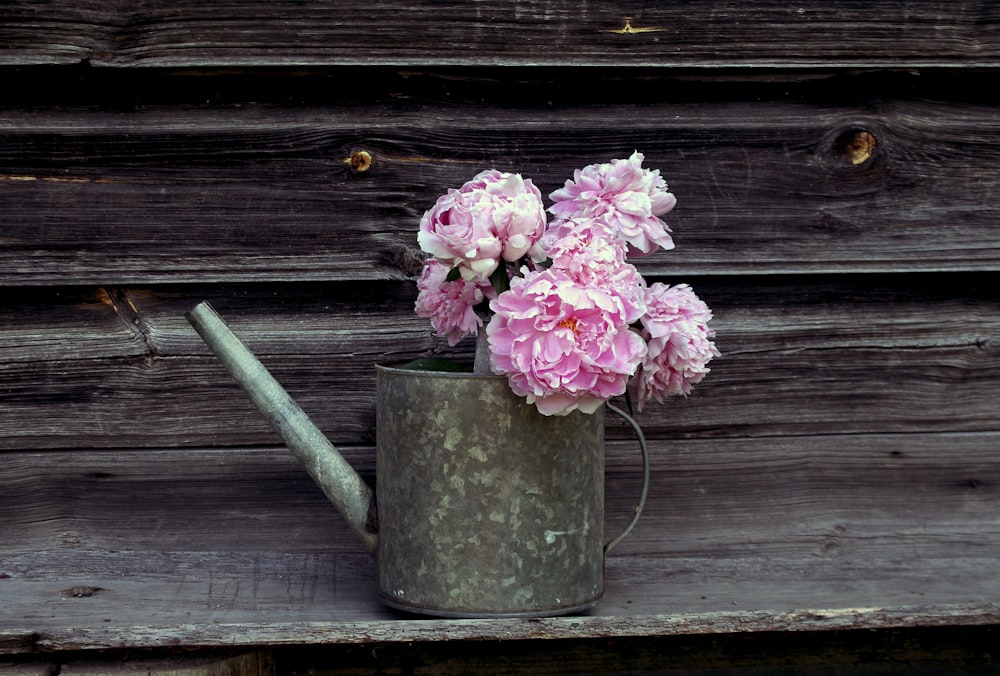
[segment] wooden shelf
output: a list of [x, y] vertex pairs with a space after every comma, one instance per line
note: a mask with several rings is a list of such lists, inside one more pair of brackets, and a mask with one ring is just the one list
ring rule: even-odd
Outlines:
[[[411, 641], [548, 639], [970, 626], [1000, 623], [1000, 527], [989, 486], [959, 488], [950, 474], [969, 477], [966, 470], [976, 466], [982, 477], [995, 472], [1000, 461], [989, 451], [992, 435], [953, 435], [948, 443], [961, 461], [931, 462], [915, 448], [908, 462], [881, 470], [844, 451], [854, 476], [869, 473], [873, 480], [839, 485], [835, 465], [824, 466], [818, 449], [812, 457], [787, 458], [721, 442], [714, 450], [698, 445], [673, 444], [674, 464], [654, 463], [653, 490], [647, 512], [634, 533], [607, 560], [606, 591], [600, 606], [579, 617], [449, 620], [408, 616], [383, 607], [375, 598], [374, 561], [284, 448], [6, 454], [0, 480], [7, 488], [0, 505], [11, 518], [0, 525], [0, 655], [101, 648], [227, 647]], [[608, 532], [621, 523], [633, 502], [637, 473], [621, 443], [610, 444], [608, 487]]]

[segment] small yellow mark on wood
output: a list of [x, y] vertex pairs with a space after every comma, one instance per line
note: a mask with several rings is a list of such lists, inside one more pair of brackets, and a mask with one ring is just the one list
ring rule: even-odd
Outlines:
[[114, 179], [104, 178], [93, 179], [88, 177], [74, 176], [47, 176], [41, 177], [30, 175], [4, 174], [0, 174], [0, 181], [15, 182], [34, 182], [41, 181], [49, 183], [73, 183], [77, 184], [90, 183], [113, 183], [118, 182]]
[[91, 179], [84, 177], [46, 177], [41, 180], [48, 182], [55, 183], [87, 183], [91, 182]]
[[108, 305], [117, 310], [115, 303], [107, 289], [101, 286], [97, 291], [97, 300], [102, 303]]
[[627, 18], [624, 27], [620, 29], [613, 29], [607, 32], [625, 35], [630, 35], [643, 33], [660, 32], [666, 29], [655, 27], [633, 27], [629, 18]]
[[133, 300], [125, 291], [111, 290], [101, 287], [97, 290], [97, 300], [102, 303], [108, 305], [118, 314], [122, 314], [122, 310], [119, 307], [117, 301], [123, 301], [128, 307], [135, 317], [138, 317], [139, 311]]
[[353, 151], [349, 158], [342, 161], [349, 166], [352, 173], [365, 173], [371, 169], [373, 162], [373, 158], [370, 152], [363, 150]]
[[869, 131], [860, 130], [853, 134], [850, 138], [846, 140], [843, 146], [843, 151], [849, 160], [854, 165], [858, 165], [863, 163], [871, 157], [875, 150], [878, 144], [875, 136]]

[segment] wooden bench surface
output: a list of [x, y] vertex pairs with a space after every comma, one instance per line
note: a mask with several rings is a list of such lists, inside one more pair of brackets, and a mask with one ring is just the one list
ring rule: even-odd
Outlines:
[[[607, 560], [607, 590], [600, 606], [583, 616], [545, 619], [446, 620], [408, 617], [383, 608], [374, 597], [374, 564], [321, 494], [284, 449], [256, 448], [33, 453], [6, 458], [3, 469], [4, 553], [0, 568], [5, 620], [0, 631], [0, 648], [9, 653], [129, 646], [218, 646], [302, 643], [582, 637], [994, 624], [1000, 590], [996, 569], [998, 520], [989, 482], [974, 479], [996, 473], [995, 434], [955, 434], [946, 439], [955, 458], [937, 458], [937, 448], [891, 435], [831, 435], [815, 440], [811, 454], [772, 440], [749, 440], [736, 445], [681, 441], [658, 445], [651, 504], [640, 526]], [[609, 532], [624, 523], [638, 479], [627, 443], [613, 443], [609, 465]], [[346, 454], [364, 469], [369, 455], [366, 449]]]

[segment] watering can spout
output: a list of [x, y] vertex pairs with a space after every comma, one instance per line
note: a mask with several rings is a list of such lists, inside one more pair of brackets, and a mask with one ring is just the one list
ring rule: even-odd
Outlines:
[[371, 489], [252, 353], [233, 333], [222, 319], [207, 302], [201, 302], [186, 315], [188, 320], [244, 390], [292, 452], [303, 464], [307, 471], [360, 537], [371, 552], [376, 552], [378, 538], [374, 494]]

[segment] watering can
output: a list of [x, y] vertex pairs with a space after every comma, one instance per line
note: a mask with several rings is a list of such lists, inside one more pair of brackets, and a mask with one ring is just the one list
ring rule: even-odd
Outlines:
[[457, 618], [548, 616], [579, 612], [597, 604], [603, 594], [604, 557], [635, 526], [647, 496], [650, 459], [640, 427], [623, 410], [607, 405], [634, 428], [643, 454], [643, 488], [634, 516], [621, 535], [604, 544], [604, 411], [545, 417], [510, 391], [505, 377], [377, 365], [376, 480], [378, 497], [207, 302], [202, 302], [187, 314], [187, 318], [377, 560], [377, 595], [387, 606], [412, 613]]

